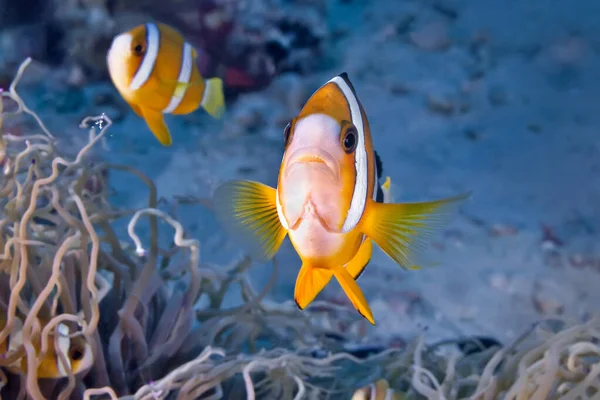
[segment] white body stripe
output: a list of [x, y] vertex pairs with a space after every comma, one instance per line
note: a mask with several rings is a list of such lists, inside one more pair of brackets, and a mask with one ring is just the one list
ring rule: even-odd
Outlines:
[[[182, 61], [179, 75], [177, 85], [175, 89], [169, 104], [163, 111], [163, 113], [172, 113], [179, 105], [186, 93], [191, 77], [193, 64], [192, 55], [192, 48], [189, 43], [185, 42], [183, 48], [182, 57]], [[181, 90], [178, 90], [178, 87], [181, 83], [185, 84]]]
[[160, 33], [158, 27], [153, 23], [146, 23], [146, 29], [147, 47], [145, 56], [143, 58], [142, 62], [130, 84], [130, 90], [137, 90], [148, 80], [152, 73], [158, 56], [160, 45]]
[[365, 144], [364, 126], [360, 107], [356, 98], [349, 85], [340, 76], [336, 76], [329, 81], [335, 83], [342, 91], [348, 103], [350, 110], [352, 122], [356, 127], [358, 135], [358, 142], [355, 154], [355, 165], [356, 173], [355, 186], [353, 195], [346, 219], [342, 228], [342, 232], [347, 232], [353, 229], [361, 219], [366, 205], [366, 197], [368, 189], [368, 165]]

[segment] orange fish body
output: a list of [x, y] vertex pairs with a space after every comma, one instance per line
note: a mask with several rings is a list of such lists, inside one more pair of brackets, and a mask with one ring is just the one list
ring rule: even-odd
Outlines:
[[[62, 363], [56, 352], [54, 344], [54, 334], [50, 332], [47, 352], [43, 355], [39, 361], [37, 374], [38, 378], [49, 378], [54, 379], [68, 376], [68, 367], [74, 375], [89, 369], [93, 364], [93, 356], [91, 347], [82, 337], [68, 338], [69, 330], [67, 325], [60, 323], [57, 328], [59, 335], [57, 339], [58, 347], [65, 357], [67, 367]], [[10, 371], [17, 374], [27, 374], [28, 367], [26, 354], [24, 352], [22, 337], [22, 322], [18, 319], [11, 333], [5, 341], [0, 344], [0, 355], [6, 356], [19, 350], [23, 351], [23, 355], [14, 362], [6, 367]], [[41, 351], [41, 342], [38, 340], [33, 343], [37, 353]], [[0, 322], [0, 330], [4, 328], [6, 322], [3, 318]]]
[[414, 253], [434, 230], [441, 227], [441, 217], [450, 210], [448, 206], [457, 204], [465, 195], [430, 202], [414, 203], [387, 203], [382, 199], [389, 198], [390, 179], [379, 188], [378, 183], [382, 167], [373, 146], [369, 125], [366, 114], [347, 75], [344, 73], [333, 78], [315, 92], [307, 102], [298, 116], [289, 123], [284, 132], [285, 150], [281, 165], [276, 189], [252, 181], [231, 181], [218, 188], [213, 195], [216, 214], [230, 233], [243, 240], [253, 256], [258, 259], [269, 259], [273, 257], [287, 234], [302, 261], [295, 288], [294, 298], [300, 310], [309, 305], [334, 275], [359, 313], [374, 325], [373, 313], [356, 281], [370, 260], [373, 242], [402, 267], [413, 268]]
[[196, 65], [197, 52], [182, 36], [179, 32], [165, 24], [146, 23], [119, 35], [114, 38], [107, 55], [107, 62], [110, 76], [115, 86], [121, 95], [138, 115], [144, 118], [149, 128], [162, 145], [169, 146], [173, 141], [164, 120], [164, 114], [187, 114], [193, 112], [202, 106], [212, 117], [219, 118], [224, 111], [224, 98], [221, 78], [203, 79]]

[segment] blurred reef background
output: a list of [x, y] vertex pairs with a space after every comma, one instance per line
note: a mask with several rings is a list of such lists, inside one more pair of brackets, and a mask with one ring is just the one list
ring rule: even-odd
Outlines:
[[[0, 233], [0, 398], [5, 399], [368, 399], [375, 382], [405, 399], [600, 399], [600, 241], [600, 1], [591, 0], [0, 0]], [[211, 210], [210, 195], [216, 186], [231, 178], [251, 179], [275, 186], [282, 153], [284, 127], [318, 86], [345, 70], [348, 74], [368, 115], [375, 147], [383, 161], [383, 176], [391, 176], [395, 202], [425, 200], [470, 191], [474, 194], [428, 251], [433, 264], [418, 271], [403, 271], [378, 249], [358, 282], [372, 306], [376, 327], [357, 314], [337, 284], [330, 284], [304, 312], [293, 303], [293, 290], [300, 262], [287, 240], [273, 263], [256, 264], [220, 229]], [[166, 116], [174, 144], [163, 148], [116, 91], [107, 74], [106, 54], [114, 36], [146, 21], [162, 21], [178, 29], [199, 53], [198, 66], [205, 77], [220, 76], [224, 82], [227, 112], [219, 121], [200, 110], [185, 116]]]

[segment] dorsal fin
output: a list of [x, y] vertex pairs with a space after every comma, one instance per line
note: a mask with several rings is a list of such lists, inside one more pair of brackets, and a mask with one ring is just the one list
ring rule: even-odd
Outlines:
[[356, 93], [355, 89], [349, 78], [347, 73], [345, 71], [338, 75], [341, 79], [342, 78], [349, 87], [355, 96], [358, 97]]
[[376, 166], [377, 170], [377, 180], [381, 179], [382, 175], [383, 167], [381, 159], [378, 154], [377, 151], [374, 151], [375, 157]]

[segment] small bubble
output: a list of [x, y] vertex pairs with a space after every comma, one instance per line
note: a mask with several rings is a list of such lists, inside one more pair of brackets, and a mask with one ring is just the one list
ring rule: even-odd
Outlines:
[[136, 249], [136, 254], [138, 257], [142, 257], [146, 255], [146, 252], [144, 248], [140, 247], [139, 247], [137, 248]]

